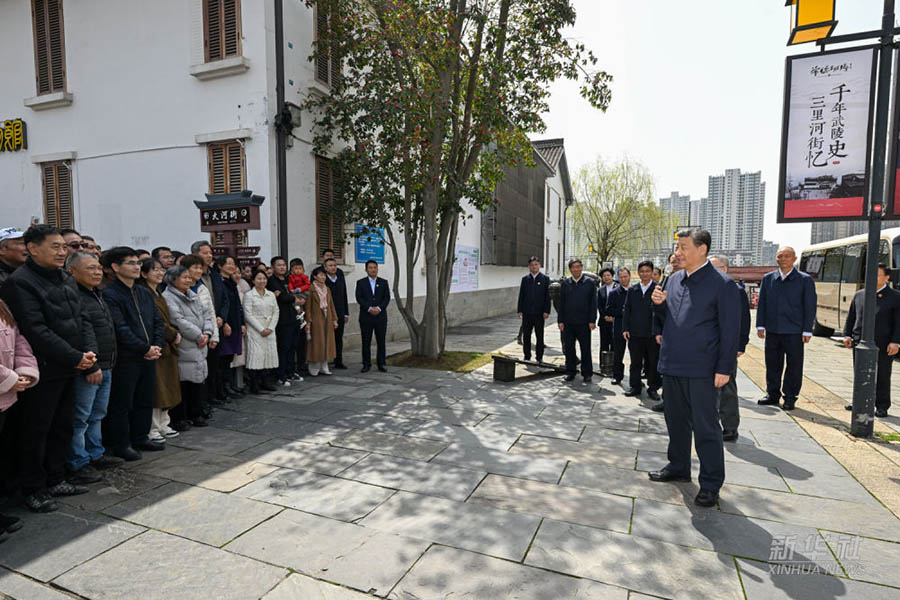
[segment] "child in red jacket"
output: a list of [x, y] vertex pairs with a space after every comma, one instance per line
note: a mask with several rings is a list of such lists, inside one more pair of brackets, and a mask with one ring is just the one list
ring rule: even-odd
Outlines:
[[288, 278], [288, 286], [291, 293], [297, 295], [302, 292], [307, 292], [310, 287], [310, 281], [308, 277], [304, 272], [304, 265], [302, 259], [295, 258], [290, 261], [290, 274]]

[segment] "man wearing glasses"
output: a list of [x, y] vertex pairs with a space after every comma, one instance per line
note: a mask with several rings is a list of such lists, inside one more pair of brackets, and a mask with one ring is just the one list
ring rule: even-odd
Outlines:
[[92, 237], [88, 236], [82, 236], [83, 246], [83, 250], [84, 252], [93, 256], [99, 260], [101, 253], [101, 248]]
[[67, 252], [67, 256], [70, 256], [84, 249], [86, 245], [80, 234], [75, 229], [61, 229]]

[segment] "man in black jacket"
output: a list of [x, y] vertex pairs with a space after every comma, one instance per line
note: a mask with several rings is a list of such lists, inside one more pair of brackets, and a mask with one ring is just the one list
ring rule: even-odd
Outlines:
[[540, 259], [534, 256], [529, 259], [528, 266], [530, 273], [522, 278], [517, 305], [517, 315], [522, 322], [523, 332], [523, 349], [525, 361], [531, 360], [531, 333], [533, 329], [536, 337], [535, 355], [538, 362], [542, 361], [545, 347], [544, 342], [544, 334], [545, 322], [550, 312], [550, 299], [549, 288], [551, 283], [549, 277], [540, 272], [541, 266]]
[[612, 385], [620, 385], [624, 377], [624, 357], [627, 347], [627, 341], [624, 337], [623, 322], [624, 307], [630, 285], [631, 274], [629, 269], [623, 267], [618, 270], [618, 284], [609, 294], [605, 309], [600, 309], [601, 315], [605, 314], [605, 319], [609, 319], [612, 326], [612, 340], [611, 344], [614, 355]]
[[[890, 274], [885, 265], [880, 264], [878, 268], [875, 327], [875, 343], [879, 350], [876, 381], [876, 417], [885, 418], [891, 405], [891, 380], [893, 361], [900, 351], [900, 291], [890, 287]], [[844, 346], [851, 349], [861, 341], [865, 298], [865, 289], [856, 292], [846, 318], [844, 330]], [[845, 408], [852, 411], [852, 404], [847, 404]]]
[[371, 368], [371, 342], [373, 331], [376, 337], [377, 351], [376, 358], [378, 371], [386, 373], [386, 340], [387, 318], [386, 310], [390, 301], [390, 293], [388, 283], [385, 279], [378, 277], [378, 264], [373, 260], [368, 260], [365, 265], [368, 276], [357, 281], [355, 292], [355, 296], [359, 309], [359, 320], [362, 342], [362, 372], [368, 372]]
[[613, 349], [613, 331], [614, 315], [606, 314], [611, 296], [618, 285], [614, 280], [614, 271], [610, 268], [604, 268], [601, 272], [601, 285], [598, 290], [597, 306], [599, 315], [598, 328], [600, 332], [600, 352], [609, 351]]
[[85, 493], [89, 490], [66, 481], [66, 458], [73, 436], [76, 376], [97, 370], [96, 361], [97, 344], [92, 327], [84, 316], [81, 297], [62, 270], [67, 254], [67, 248], [59, 230], [48, 225], [35, 225], [28, 229], [23, 238], [30, 256], [24, 265], [12, 273], [0, 291], [0, 295], [9, 307], [21, 332], [31, 345], [40, 370], [40, 380], [37, 385], [20, 393], [19, 400], [14, 406], [8, 428], [15, 433], [15, 460], [25, 506], [34, 512], [49, 512], [58, 509], [53, 497]]
[[161, 355], [161, 349], [164, 343], [164, 324], [151, 292], [146, 287], [134, 285], [140, 276], [140, 263], [134, 250], [127, 247], [119, 247], [108, 250], [106, 259], [115, 277], [103, 290], [103, 298], [109, 307], [116, 328], [117, 350], [117, 363], [114, 369], [108, 411], [103, 423], [103, 441], [114, 455], [129, 461], [141, 459], [140, 451], [159, 451], [165, 448], [164, 444], [149, 440], [156, 385], [156, 361]]
[[326, 273], [326, 284], [331, 291], [334, 305], [338, 318], [338, 327], [335, 331], [335, 350], [334, 369], [346, 369], [343, 360], [342, 352], [343, 348], [343, 335], [345, 326], [349, 319], [349, 306], [347, 286], [344, 274], [338, 267], [333, 250], [327, 249], [323, 252], [323, 263]]
[[572, 381], [576, 377], [578, 362], [575, 346], [577, 340], [580, 347], [581, 361], [581, 373], [586, 384], [592, 381], [593, 365], [591, 353], [591, 334], [596, 326], [597, 312], [597, 297], [595, 281], [583, 275], [583, 265], [579, 258], [569, 260], [568, 266], [571, 276], [563, 281], [560, 290], [558, 313], [558, 326], [562, 334], [564, 351], [566, 358], [566, 381]]
[[[719, 391], [719, 415], [723, 430], [723, 441], [736, 441], [738, 437], [738, 428], [740, 423], [738, 394], [736, 381], [737, 371], [737, 361], [735, 367], [728, 382]], [[735, 281], [734, 284], [738, 288], [740, 303], [741, 301], [737, 358], [743, 355], [749, 342], [749, 335], [751, 320], [749, 300], [745, 291]], [[727, 274], [729, 265], [727, 257], [720, 255], [709, 258], [712, 265], [722, 273]]]
[[652, 280], [653, 264], [649, 261], [642, 261], [637, 268], [640, 281], [629, 289], [624, 306], [623, 327], [623, 334], [629, 345], [630, 357], [629, 389], [624, 395], [635, 397], [640, 396], [642, 388], [641, 374], [643, 369], [647, 372], [648, 396], [655, 401], [659, 401], [657, 370], [659, 347], [653, 334], [654, 307], [651, 298], [656, 285]]
[[295, 378], [295, 359], [296, 337], [299, 333], [295, 307], [297, 299], [289, 290], [287, 271], [287, 260], [280, 256], [276, 256], [271, 259], [272, 275], [268, 280], [267, 288], [275, 294], [279, 310], [279, 317], [276, 327], [276, 339], [279, 357], [278, 378], [280, 385], [289, 387], [291, 380]]
[[[220, 331], [220, 339], [224, 336], [222, 330], [230, 313], [230, 296], [226, 291], [223, 279], [219, 272], [214, 265], [214, 256], [211, 245], [208, 241], [203, 240], [192, 243], [191, 252], [203, 259], [205, 270], [201, 279], [212, 297], [216, 316], [216, 326]], [[207, 360], [208, 372], [207, 383], [208, 397], [212, 403], [220, 403], [228, 401], [229, 397], [224, 388], [224, 376], [220, 359], [220, 353], [218, 345], [207, 345]]]
[[96, 469], [105, 469], [117, 466], [124, 462], [121, 458], [105, 454], [101, 430], [101, 423], [107, 411], [111, 389], [112, 371], [116, 361], [116, 333], [110, 310], [97, 287], [103, 279], [103, 271], [99, 262], [93, 255], [77, 251], [66, 259], [66, 267], [81, 296], [84, 316], [91, 324], [97, 343], [97, 370], [87, 374], [77, 376], [75, 383], [75, 405], [74, 432], [68, 456], [68, 468], [72, 473], [69, 479], [74, 483], [92, 483], [102, 479]]

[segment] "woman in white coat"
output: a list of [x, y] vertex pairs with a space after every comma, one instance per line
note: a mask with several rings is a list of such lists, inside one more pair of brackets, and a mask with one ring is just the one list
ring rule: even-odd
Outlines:
[[253, 279], [253, 288], [243, 295], [243, 305], [247, 336], [246, 355], [246, 365], [251, 393], [257, 393], [261, 390], [272, 391], [276, 389], [265, 379], [266, 371], [278, 368], [278, 351], [275, 330], [279, 316], [279, 310], [274, 293], [266, 288], [268, 280], [264, 272], [257, 272]]

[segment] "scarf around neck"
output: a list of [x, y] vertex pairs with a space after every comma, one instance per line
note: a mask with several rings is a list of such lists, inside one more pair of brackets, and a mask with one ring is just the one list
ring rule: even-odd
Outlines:
[[316, 289], [317, 293], [319, 297], [319, 306], [326, 314], [328, 309], [327, 296], [328, 290], [326, 285], [314, 280], [313, 284]]

